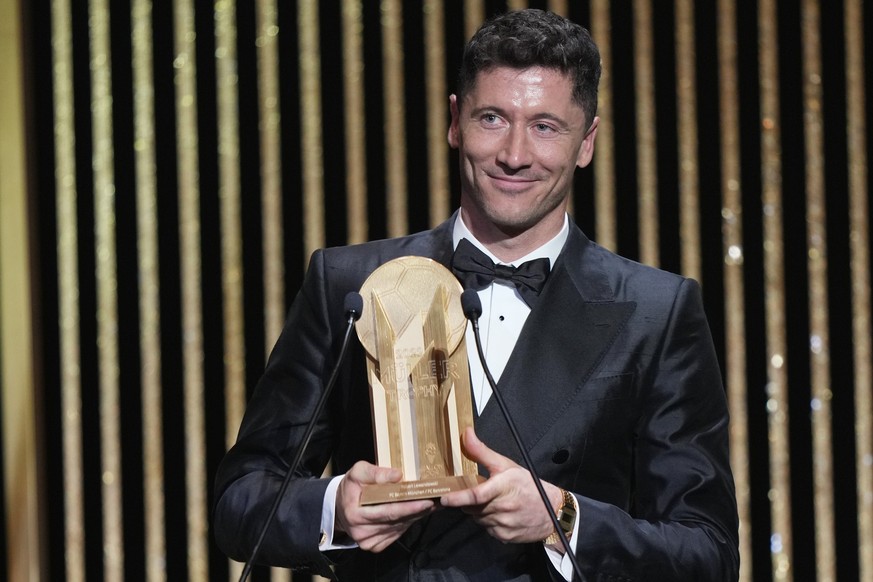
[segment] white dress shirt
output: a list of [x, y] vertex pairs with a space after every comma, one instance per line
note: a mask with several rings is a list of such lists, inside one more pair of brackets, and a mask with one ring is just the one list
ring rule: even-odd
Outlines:
[[[482, 307], [482, 313], [479, 319], [480, 334], [486, 361], [495, 382], [499, 381], [531, 309], [525, 302], [514, 285], [508, 281], [495, 279], [494, 283], [478, 292]], [[547, 257], [552, 268], [569, 234], [568, 220], [565, 215], [563, 228], [555, 237], [534, 251], [511, 263], [503, 263], [475, 238], [465, 225], [459, 212], [453, 231], [453, 248], [456, 248], [461, 239], [465, 238], [483, 252], [496, 264], [507, 264], [516, 267], [527, 261]], [[466, 341], [473, 394], [478, 413], [481, 414], [489, 400], [492, 392], [478, 355], [472, 326], [468, 325], [466, 331]]]
[[[483, 351], [490, 371], [495, 381], [499, 380], [506, 366], [531, 309], [524, 301], [512, 282], [498, 280], [478, 292], [482, 307], [479, 323]], [[534, 251], [511, 263], [503, 263], [473, 236], [458, 213], [453, 229], [453, 248], [456, 248], [461, 239], [465, 238], [488, 256], [495, 263], [517, 266], [527, 261], [548, 257], [551, 269], [554, 265], [569, 235], [569, 221], [565, 214], [563, 227], [555, 237]], [[466, 342], [474, 403], [480, 415], [493, 394], [485, 374], [477, 350], [472, 326], [468, 325], [466, 331]], [[333, 539], [334, 527], [336, 491], [342, 476], [338, 476], [331, 480], [325, 495], [322, 514], [321, 530], [323, 534], [319, 547], [321, 551], [354, 547], [354, 545], [335, 544]], [[566, 580], [571, 580], [573, 574], [571, 560], [559, 552], [544, 546], [550, 561]], [[575, 547], [575, 541], [578, 537], [579, 518], [577, 519], [571, 539], [571, 546]]]

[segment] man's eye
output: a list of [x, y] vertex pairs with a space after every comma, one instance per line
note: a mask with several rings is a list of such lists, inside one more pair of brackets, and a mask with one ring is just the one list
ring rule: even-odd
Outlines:
[[498, 119], [497, 115], [496, 115], [492, 113], [487, 113], [482, 116], [482, 120], [487, 123], [492, 124], [492, 123], [496, 123]]
[[545, 133], [553, 132], [554, 128], [551, 126], [547, 124], [543, 123], [539, 123], [535, 125], [535, 129], [540, 132]]

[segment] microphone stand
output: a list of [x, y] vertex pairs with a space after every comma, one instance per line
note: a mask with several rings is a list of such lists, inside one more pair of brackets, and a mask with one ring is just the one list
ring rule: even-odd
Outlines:
[[266, 536], [267, 531], [273, 520], [283, 497], [309, 443], [316, 423], [322, 412], [338, 376], [340, 368], [344, 360], [355, 323], [361, 316], [363, 305], [363, 300], [360, 294], [355, 292], [349, 292], [345, 298], [344, 305], [347, 318], [347, 326], [337, 363], [327, 384], [318, 401], [314, 412], [306, 428], [301, 443], [277, 493], [251, 554], [239, 578], [239, 582], [245, 582], [253, 569], [254, 563]]
[[555, 513], [523, 442], [487, 364], [481, 341], [478, 320], [482, 312], [481, 302], [475, 290], [467, 289], [462, 294], [462, 304], [464, 313], [472, 324], [478, 354], [486, 377], [492, 389], [492, 393], [498, 404], [520, 451], [525, 464], [533, 479], [535, 485], [561, 541], [566, 554], [571, 563], [575, 577], [584, 582], [584, 578], [568, 539], [563, 533]]

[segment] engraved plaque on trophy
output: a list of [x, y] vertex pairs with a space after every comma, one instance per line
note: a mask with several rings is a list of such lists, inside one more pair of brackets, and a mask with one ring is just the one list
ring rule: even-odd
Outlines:
[[362, 504], [368, 504], [437, 497], [445, 493], [470, 487], [480, 481], [476, 464], [462, 454], [460, 436], [473, 420], [465, 335], [466, 321], [460, 305], [461, 286], [453, 274], [435, 260], [415, 256], [405, 256], [386, 263], [373, 272], [361, 288], [365, 316], [357, 323], [357, 334], [366, 351], [377, 464], [401, 469], [403, 475], [400, 483], [366, 485], [362, 493]]

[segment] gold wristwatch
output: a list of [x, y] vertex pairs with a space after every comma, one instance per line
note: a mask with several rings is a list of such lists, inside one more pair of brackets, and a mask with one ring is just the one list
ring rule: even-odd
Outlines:
[[[561, 489], [563, 501], [561, 506], [557, 511], [557, 519], [560, 526], [560, 532], [569, 540], [572, 534], [577, 516], [576, 502], [574, 496], [566, 490]], [[543, 543], [548, 546], [557, 546], [561, 543], [559, 537], [559, 531], [553, 531], [548, 537], [543, 540]]]

